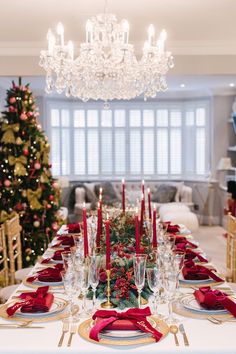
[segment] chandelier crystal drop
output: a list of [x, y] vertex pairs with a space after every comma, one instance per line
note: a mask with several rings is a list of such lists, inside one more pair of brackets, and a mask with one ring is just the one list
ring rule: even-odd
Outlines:
[[172, 53], [165, 50], [166, 30], [161, 31], [159, 38], [155, 42], [155, 30], [153, 24], [148, 27], [148, 38], [143, 47], [141, 59], [137, 60], [134, 50], [134, 46], [129, 43], [129, 23], [123, 19], [119, 24], [114, 14], [103, 13], [89, 19], [86, 24], [86, 41], [80, 44], [78, 57], [74, 58], [74, 49], [71, 40], [65, 45], [64, 38], [64, 26], [59, 22], [56, 35], [54, 35], [50, 28], [47, 35], [48, 45], [48, 49], [41, 51], [39, 65], [45, 69], [46, 73], [46, 92], [49, 93], [55, 90], [59, 93], [65, 92], [66, 96], [71, 96], [76, 97], [85, 102], [90, 99], [107, 101], [117, 99], [117, 100], [128, 100], [144, 94], [145, 101], [148, 97], [155, 97], [158, 91], [166, 91], [167, 87], [165, 76], [170, 68], [174, 67]]

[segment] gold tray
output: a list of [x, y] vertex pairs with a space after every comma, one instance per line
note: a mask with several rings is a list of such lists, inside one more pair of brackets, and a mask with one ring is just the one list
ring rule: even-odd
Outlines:
[[19, 316], [15, 313], [14, 316], [8, 316], [7, 312], [6, 311], [7, 308], [12, 305], [19, 300], [15, 300], [7, 303], [1, 306], [0, 307], [0, 317], [1, 317], [6, 320], [19, 322], [20, 321], [25, 321], [42, 322], [47, 322], [61, 320], [65, 318], [69, 317], [69, 313], [64, 311], [68, 304], [68, 301], [65, 300], [61, 298], [59, 298], [62, 302], [63, 304], [60, 312], [58, 312], [54, 313], [56, 314], [39, 317], [31, 316]]
[[[137, 338], [135, 341], [134, 339], [130, 340], [126, 338], [124, 339], [116, 339], [100, 338], [99, 342], [93, 340], [89, 338], [89, 332], [91, 328], [92, 320], [93, 319], [88, 319], [80, 324], [78, 331], [79, 335], [84, 339], [93, 343], [97, 344], [115, 346], [113, 345], [120, 346], [127, 346], [140, 345], [145, 344], [156, 343], [155, 339], [152, 337], [145, 337]], [[167, 324], [163, 321], [158, 318], [158, 317], [153, 316], [149, 318], [154, 322], [155, 322], [157, 330], [163, 334], [161, 341], [164, 337], [165, 338], [169, 331], [169, 328]]]

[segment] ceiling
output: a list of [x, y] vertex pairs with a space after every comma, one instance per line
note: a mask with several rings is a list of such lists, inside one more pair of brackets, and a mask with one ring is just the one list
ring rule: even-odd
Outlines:
[[[130, 42], [134, 44], [138, 55], [146, 38], [148, 25], [153, 22], [158, 34], [163, 27], [168, 32], [167, 48], [173, 52], [175, 62], [175, 66], [169, 74], [168, 81], [170, 89], [186, 91], [191, 89], [196, 90], [207, 90], [212, 87], [218, 89], [223, 87], [227, 89], [230, 82], [236, 83], [236, 27], [235, 22], [236, 0], [140, 0], [108, 0], [108, 11], [116, 14], [119, 21], [124, 18], [128, 20], [130, 25]], [[38, 66], [40, 50], [46, 48], [46, 34], [49, 27], [55, 28], [59, 20], [65, 25], [65, 36], [67, 40], [71, 39], [78, 47], [80, 42], [85, 39], [85, 24], [87, 19], [103, 11], [105, 0], [42, 0], [38, 1], [26, 0], [0, 0], [0, 7], [1, 18], [0, 25], [0, 77], [0, 87], [5, 86], [3, 76], [29, 76], [34, 85], [44, 87], [44, 81], [41, 77], [36, 80], [31, 76], [44, 76], [43, 69]], [[186, 88], [179, 88], [180, 83], [185, 83]]]

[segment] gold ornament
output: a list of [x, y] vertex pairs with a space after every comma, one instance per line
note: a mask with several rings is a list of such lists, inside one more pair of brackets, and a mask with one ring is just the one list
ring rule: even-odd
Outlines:
[[9, 124], [3, 123], [2, 128], [2, 130], [4, 133], [2, 137], [1, 142], [8, 144], [15, 144], [15, 137], [14, 132], [15, 132], [19, 131], [19, 127], [20, 128], [18, 123], [14, 124]]
[[43, 163], [47, 165], [48, 163], [49, 165], [49, 161], [50, 145], [47, 143], [46, 143], [44, 148], [43, 151], [43, 160], [42, 158]]
[[17, 137], [16, 142], [17, 145], [22, 145], [23, 143], [22, 139], [19, 137]]
[[27, 164], [27, 158], [23, 155], [19, 157], [9, 156], [9, 163], [11, 166], [15, 165], [14, 170], [14, 175], [17, 176], [22, 176], [26, 175], [26, 168], [23, 166]]
[[4, 223], [5, 221], [10, 219], [14, 217], [17, 213], [14, 211], [10, 212], [12, 213], [8, 213], [5, 211], [3, 209], [0, 213], [0, 223]]
[[30, 190], [32, 189], [27, 189], [27, 197], [30, 204], [30, 209], [34, 210], [38, 210], [43, 208], [43, 206], [39, 201], [38, 199], [40, 199], [42, 194], [42, 191], [39, 187], [36, 191]]
[[27, 195], [27, 194], [26, 190], [23, 190], [21, 194], [22, 194], [23, 197], [26, 197]]
[[44, 172], [43, 171], [40, 178], [40, 182], [43, 183], [49, 183], [49, 179], [46, 173]]

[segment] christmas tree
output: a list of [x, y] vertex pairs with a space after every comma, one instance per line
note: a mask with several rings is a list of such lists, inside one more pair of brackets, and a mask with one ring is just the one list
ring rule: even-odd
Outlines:
[[22, 86], [20, 78], [18, 87], [13, 81], [11, 88], [7, 91], [6, 108], [0, 120], [0, 218], [0, 222], [4, 222], [8, 218], [14, 215], [16, 212], [20, 214], [20, 220], [22, 227], [22, 236], [23, 262], [24, 266], [31, 264], [37, 259], [38, 255], [42, 254], [52, 236], [58, 227], [57, 212], [59, 208], [59, 202], [60, 192], [58, 182], [52, 178], [50, 167], [49, 156], [50, 147], [46, 137], [37, 120], [39, 114], [35, 104], [35, 100], [32, 93], [29, 88], [29, 84]]

